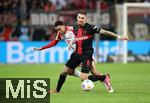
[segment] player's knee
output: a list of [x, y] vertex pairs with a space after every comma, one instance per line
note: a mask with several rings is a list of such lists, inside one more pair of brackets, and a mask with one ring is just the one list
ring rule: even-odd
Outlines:
[[100, 75], [102, 74], [98, 71], [94, 70], [93, 72], [92, 70], [92, 74], [95, 76]]
[[68, 75], [67, 74], [66, 72], [62, 71], [60, 74], [64, 76]]
[[73, 75], [74, 74], [74, 70], [70, 69], [69, 71], [68, 69], [68, 73], [69, 75]]
[[63, 75], [67, 75], [67, 74], [69, 70], [65, 65], [64, 68], [61, 72], [60, 74]]

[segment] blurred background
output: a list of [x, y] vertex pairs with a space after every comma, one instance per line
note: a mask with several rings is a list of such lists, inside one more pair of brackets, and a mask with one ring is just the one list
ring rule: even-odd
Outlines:
[[[32, 47], [40, 47], [48, 43], [55, 38], [55, 33], [53, 26], [56, 20], [63, 20], [66, 25], [71, 25], [75, 24], [76, 20], [76, 15], [79, 10], [87, 10], [88, 22], [92, 24], [119, 34], [120, 35], [128, 35], [131, 41], [125, 42], [119, 41], [114, 38], [108, 37], [101, 35], [95, 35], [95, 39], [93, 45], [96, 51], [94, 55], [97, 62], [103, 62], [101, 63], [110, 62], [120, 62], [124, 63], [131, 62], [150, 62], [150, 0], [0, 0], [0, 63], [62, 63], [66, 62], [69, 57], [68, 49], [66, 44], [62, 41], [55, 47], [46, 50], [42, 52], [34, 52]], [[126, 4], [130, 4], [127, 6]]]

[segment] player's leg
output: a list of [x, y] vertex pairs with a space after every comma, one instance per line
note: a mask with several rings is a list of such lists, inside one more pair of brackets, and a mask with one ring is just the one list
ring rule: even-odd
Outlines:
[[90, 75], [89, 78], [91, 80], [94, 82], [101, 80], [99, 81], [103, 82], [105, 80], [106, 76], [101, 74], [100, 72], [96, 70], [96, 68], [94, 60], [92, 60], [91, 71], [91, 73], [94, 75]]
[[77, 55], [73, 53], [73, 55], [72, 53], [70, 58], [65, 65], [64, 68], [59, 77], [57, 85], [56, 90], [49, 91], [51, 92], [49, 93], [56, 93], [60, 92], [61, 89], [66, 79], [67, 74], [68, 74], [70, 69], [74, 69], [73, 70], [79, 65], [81, 61], [80, 61], [78, 56]]
[[[103, 75], [99, 72], [97, 71], [95, 66], [95, 62], [92, 60], [90, 69], [92, 74], [94, 75], [90, 75], [89, 74], [88, 79], [92, 80], [94, 82], [99, 81], [103, 82], [108, 92], [113, 92], [113, 90], [111, 86], [110, 79], [109, 75], [108, 74], [104, 75]], [[86, 79], [87, 79], [87, 78], [83, 78]], [[87, 62], [87, 61], [86, 60], [86, 62]]]
[[[99, 75], [95, 75], [97, 74], [88, 76], [89, 70], [90, 72], [92, 67], [94, 72], [95, 69], [94, 70], [95, 66], [95, 65], [92, 64], [93, 59], [92, 58], [92, 54], [85, 54], [87, 55], [83, 55], [82, 58], [82, 64], [81, 73], [82, 71], [81, 76], [81, 80], [89, 79], [93, 81], [94, 82], [99, 80], [103, 80], [102, 81], [106, 78]], [[100, 74], [96, 72], [95, 72], [95, 73]]]
[[102, 75], [102, 73], [96, 70], [95, 62], [96, 61], [92, 60], [91, 71], [92, 74], [95, 75]]
[[88, 76], [92, 63], [92, 54], [85, 54], [87, 55], [82, 55], [81, 59], [82, 57], [82, 63], [81, 67], [82, 65], [81, 69], [81, 73], [80, 77], [81, 81], [88, 79], [89, 79]]
[[[99, 81], [105, 81], [103, 80], [107, 77], [104, 75], [105, 76], [101, 75], [95, 75], [97, 74], [92, 75], [88, 75], [89, 71], [91, 71], [92, 65], [92, 59], [90, 58], [86, 58], [85, 60], [85, 57], [82, 63], [81, 74], [81, 76], [80, 77], [82, 81], [88, 79], [94, 82], [101, 80]], [[100, 73], [96, 72], [94, 72], [98, 74]]]
[[88, 79], [88, 73], [85, 73], [81, 71], [81, 73], [80, 77], [81, 81]]
[[[92, 64], [91, 69], [92, 69], [91, 73], [94, 74], [98, 75], [102, 75], [102, 73], [100, 73], [100, 72], [96, 70], [95, 63], [94, 59], [92, 59]], [[70, 69], [69, 71], [69, 75], [71, 75], [76, 77], [80, 77], [81, 73], [79, 70], [75, 69], [76, 70]], [[82, 62], [81, 64], [77, 67], [82, 67]]]
[[110, 79], [110, 75], [108, 74], [106, 74], [106, 77], [104, 81], [103, 82], [107, 90], [107, 91], [111, 93], [114, 92], [114, 91], [111, 85]]
[[109, 74], [103, 75], [99, 72], [96, 70], [95, 64], [93, 61], [92, 64], [91, 71], [94, 76], [90, 75], [89, 78], [91, 80], [94, 82], [98, 80], [99, 80], [104, 83], [105, 86], [108, 92], [113, 92], [113, 90], [110, 82], [110, 78]]
[[67, 66], [71, 68], [70, 70], [69, 68], [68, 74], [76, 77], [80, 77], [81, 73], [79, 70], [75, 70], [76, 67], [80, 64], [81, 64], [80, 56], [74, 53], [72, 53], [71, 58], [66, 64]]
[[80, 78], [81, 72], [80, 71], [75, 69], [76, 70], [70, 69], [68, 72], [69, 75]]
[[67, 76], [67, 74], [70, 68], [69, 68], [66, 66], [63, 67], [65, 68], [61, 71], [58, 81], [57, 86], [55, 90], [50, 90], [50, 93], [56, 93], [60, 92], [61, 88], [65, 81]]
[[[92, 60], [91, 72], [94, 76], [95, 74], [97, 75], [101, 75], [103, 74], [96, 70], [96, 69], [94, 60]], [[75, 69], [76, 70], [70, 69], [68, 74], [76, 77], [80, 77], [81, 73], [79, 70]], [[80, 68], [82, 66], [82, 62], [79, 66]]]
[[[95, 63], [92, 59], [91, 73], [94, 75], [102, 75], [102, 73], [100, 73], [100, 72], [96, 70]], [[80, 77], [81, 73], [80, 71], [75, 69], [76, 70], [70, 69], [68, 74], [76, 77]], [[78, 66], [81, 67], [82, 67], [82, 63]]]

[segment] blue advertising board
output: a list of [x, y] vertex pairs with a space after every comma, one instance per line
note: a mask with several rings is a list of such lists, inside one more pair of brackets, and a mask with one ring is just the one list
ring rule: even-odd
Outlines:
[[[54, 47], [41, 51], [33, 51], [33, 48], [36, 47], [40, 47], [48, 43], [50, 42], [0, 42], [0, 63], [62, 63], [66, 62], [70, 55], [70, 52], [68, 52], [68, 48], [64, 41], [62, 41], [59, 43]], [[99, 62], [104, 61], [105, 63], [108, 56], [109, 55], [115, 55], [119, 53], [118, 51], [117, 42], [115, 41], [101, 41], [99, 47], [99, 55], [102, 55], [98, 61]], [[128, 47], [128, 51], [132, 52], [132, 54], [137, 55], [150, 55], [150, 41], [129, 41], [128, 44], [127, 49]], [[95, 43], [93, 43], [93, 47], [95, 48]]]

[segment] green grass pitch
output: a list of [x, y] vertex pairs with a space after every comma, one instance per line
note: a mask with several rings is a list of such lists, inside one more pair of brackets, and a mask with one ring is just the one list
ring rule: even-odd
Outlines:
[[[112, 93], [107, 93], [103, 84], [99, 82], [95, 82], [95, 87], [92, 91], [88, 92], [83, 91], [81, 88], [81, 82], [79, 78], [71, 77], [73, 76], [68, 76], [60, 94], [51, 94], [50, 99], [51, 103], [150, 103], [150, 63], [131, 63], [127, 64], [96, 64], [96, 68], [103, 73], [110, 73], [111, 75], [111, 79], [112, 85], [116, 92]], [[51, 89], [54, 89], [57, 83], [58, 78], [59, 74], [63, 67], [63, 64], [19, 64], [13, 65], [9, 64], [9, 65], [0, 64], [0, 78], [30, 78], [34, 77], [41, 78], [50, 78], [51, 85]]]

